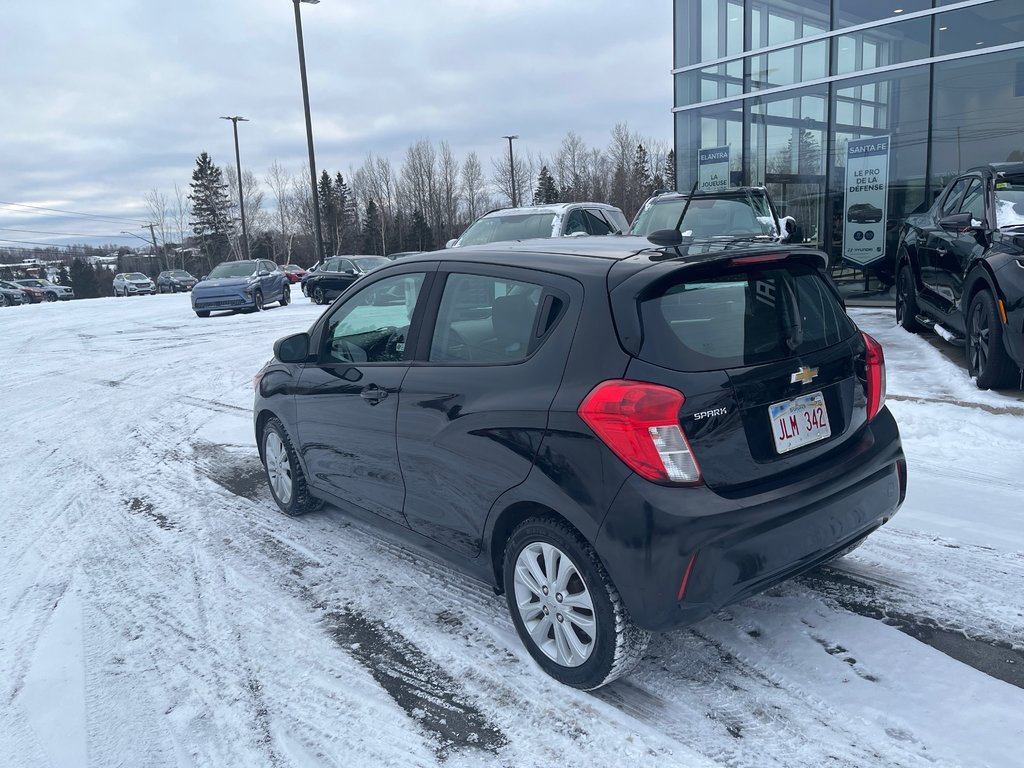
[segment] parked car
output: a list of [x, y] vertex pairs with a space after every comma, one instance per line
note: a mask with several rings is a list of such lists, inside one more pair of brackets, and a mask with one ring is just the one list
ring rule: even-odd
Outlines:
[[4, 280], [0, 280], [0, 289], [11, 291], [18, 291], [21, 295], [22, 299], [22, 303], [39, 303], [47, 300], [45, 294], [41, 289], [23, 286], [11, 281]]
[[6, 282], [7, 281], [0, 281], [0, 306], [15, 306], [30, 302], [26, 295], [20, 287]]
[[147, 295], [156, 293], [156, 285], [149, 277], [142, 273], [138, 272], [131, 272], [129, 273], [121, 273], [115, 274], [112, 283], [114, 296]]
[[360, 277], [390, 262], [387, 257], [372, 255], [331, 256], [314, 272], [309, 273], [303, 280], [303, 290], [316, 304], [325, 304], [345, 290]]
[[[692, 193], [676, 192], [662, 192], [648, 199], [636, 214], [629, 230], [630, 234], [646, 237], [658, 231], [679, 230], [682, 234], [698, 239], [717, 237], [729, 239], [742, 238], [765, 241], [800, 243], [803, 235], [792, 216], [780, 217], [768, 190], [763, 187], [734, 187], [729, 189]], [[680, 220], [685, 208], [685, 219]]]
[[980, 389], [1020, 386], [1024, 361], [1024, 163], [995, 163], [972, 169], [950, 182], [926, 213], [909, 216], [901, 232], [896, 268], [896, 322], [912, 333], [928, 327], [950, 341], [966, 344], [967, 370]]
[[306, 275], [306, 270], [300, 266], [295, 264], [285, 264], [283, 265], [279, 265], [280, 269], [283, 270], [290, 283], [300, 282], [303, 275]]
[[43, 292], [45, 301], [69, 300], [74, 298], [74, 292], [72, 288], [67, 286], [56, 284], [48, 280], [39, 278], [28, 278], [11, 281], [20, 286], [37, 289]]
[[213, 311], [225, 310], [236, 311], [261, 311], [267, 303], [277, 302], [283, 307], [290, 302], [290, 284], [284, 272], [274, 262], [262, 259], [222, 262], [213, 268], [207, 276], [195, 285], [191, 293], [192, 306], [197, 316], [205, 318]]
[[787, 246], [744, 243], [691, 255], [687, 248], [657, 248], [638, 237], [590, 237], [448, 250], [403, 258], [364, 276], [305, 332], [281, 338], [257, 377], [253, 425], [272, 496], [284, 514], [299, 515], [328, 501], [504, 591], [518, 635], [538, 664], [558, 681], [586, 690], [625, 674], [642, 655], [650, 632], [682, 626], [848, 551], [895, 514], [906, 494], [906, 466], [896, 423], [885, 406], [885, 370], [881, 345], [855, 327], [825, 271], [825, 253]]
[[494, 210], [485, 214], [472, 223], [459, 238], [448, 241], [446, 248], [484, 245], [490, 243], [526, 239], [586, 235], [620, 234], [628, 229], [628, 222], [620, 209], [607, 204], [592, 202], [575, 202]]
[[185, 270], [167, 270], [159, 273], [156, 282], [157, 293], [171, 293], [191, 291], [198, 281], [195, 277]]

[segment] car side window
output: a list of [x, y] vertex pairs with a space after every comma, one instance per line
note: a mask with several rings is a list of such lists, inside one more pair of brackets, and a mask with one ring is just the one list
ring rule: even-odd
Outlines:
[[605, 219], [600, 210], [583, 210], [586, 226], [591, 235], [606, 235], [611, 233], [615, 229]]
[[327, 319], [319, 360], [322, 364], [398, 362], [406, 358], [406, 341], [411, 321], [424, 279], [424, 273], [407, 273], [380, 280], [364, 288], [338, 306]]
[[574, 209], [568, 214], [564, 231], [566, 236], [579, 233], [586, 234], [587, 228], [583, 210], [579, 209]]
[[532, 351], [531, 342], [537, 337], [534, 332], [544, 287], [531, 283], [492, 276], [453, 273], [448, 276], [442, 296], [431, 344], [429, 360], [433, 362], [512, 363], [526, 359]]
[[974, 179], [971, 183], [964, 197], [959, 209], [959, 213], [970, 213], [974, 221], [984, 221], [984, 214], [985, 202], [984, 187], [980, 179]]
[[337, 271], [342, 272], [355, 269], [354, 263], [347, 259], [342, 259], [337, 262]]
[[965, 178], [957, 181], [950, 190], [943, 202], [940, 215], [943, 217], [950, 215], [956, 212], [961, 200], [970, 180]]

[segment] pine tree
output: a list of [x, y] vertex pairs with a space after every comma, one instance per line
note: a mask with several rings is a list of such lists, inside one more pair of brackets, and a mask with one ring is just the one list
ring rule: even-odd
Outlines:
[[537, 187], [534, 193], [534, 202], [537, 204], [544, 204], [557, 203], [559, 199], [558, 189], [548, 168], [545, 164], [542, 168], [538, 177]]
[[101, 297], [108, 297], [113, 296], [113, 288], [112, 284], [114, 273], [106, 267], [97, 263], [93, 269], [97, 292], [97, 295]]
[[323, 240], [325, 251], [328, 256], [339, 253], [337, 235], [337, 204], [334, 187], [331, 178], [325, 169], [321, 174], [318, 184], [318, 192]]
[[677, 182], [676, 175], [676, 162], [674, 149], [670, 149], [667, 154], [664, 167], [662, 173], [664, 181], [665, 187], [671, 190], [675, 190]]
[[627, 219], [631, 218], [639, 208], [642, 203], [651, 195], [653, 188], [648, 153], [642, 143], [638, 143], [634, 156], [629, 183], [630, 196], [629, 203], [629, 210], [623, 209]]
[[62, 264], [58, 272], [57, 281], [60, 285], [68, 286], [71, 284], [69, 271], [66, 264]]
[[190, 225], [195, 235], [201, 243], [207, 259], [207, 269], [224, 258], [230, 251], [229, 235], [230, 229], [230, 203], [221, 169], [213, 163], [208, 153], [204, 151], [197, 159], [197, 166], [192, 175], [191, 191], [188, 197], [192, 206]]
[[432, 231], [423, 214], [418, 208], [413, 212], [412, 221], [412, 234], [414, 247], [418, 250], [432, 250], [434, 247]]
[[367, 204], [365, 216], [363, 221], [362, 236], [362, 245], [361, 252], [368, 254], [382, 254], [383, 249], [381, 245], [380, 230], [380, 215], [379, 210], [374, 200], [370, 199]]
[[70, 268], [69, 275], [71, 285], [77, 298], [95, 298], [99, 295], [95, 275], [93, 268], [82, 259], [76, 257], [73, 261]]
[[335, 177], [334, 185], [338, 211], [338, 232], [339, 252], [346, 253], [353, 253], [358, 251], [358, 216], [354, 197], [340, 172]]

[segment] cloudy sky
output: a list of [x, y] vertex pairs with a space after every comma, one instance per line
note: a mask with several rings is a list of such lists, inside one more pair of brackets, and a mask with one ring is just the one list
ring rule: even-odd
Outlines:
[[[147, 235], [144, 195], [157, 190], [173, 198], [175, 184], [186, 190], [198, 155], [206, 150], [221, 167], [235, 164], [231, 125], [221, 115], [243, 115], [251, 121], [238, 124], [242, 166], [262, 179], [275, 159], [291, 173], [301, 173], [307, 157], [293, 7], [289, 0], [178, 0], [171, 2], [48, 0], [43, 3], [5, 3], [0, 31], [0, 72], [5, 73], [0, 131], [0, 245], [139, 242], [121, 230]], [[636, 134], [668, 143], [672, 137], [672, 2], [664, 0], [627, 4], [610, 0], [327, 0], [301, 8], [317, 167], [347, 175], [371, 154], [389, 157], [398, 168], [408, 146], [419, 139], [448, 142], [458, 159], [476, 150], [487, 172], [507, 151], [506, 134], [519, 134], [516, 151], [552, 155], [567, 132], [576, 131], [590, 146], [606, 147], [613, 125], [624, 121]]]

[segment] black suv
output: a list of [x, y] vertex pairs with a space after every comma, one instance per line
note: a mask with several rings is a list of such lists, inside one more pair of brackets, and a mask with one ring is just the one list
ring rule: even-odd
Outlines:
[[972, 169], [949, 183], [926, 213], [909, 216], [901, 233], [897, 261], [897, 322], [911, 333], [930, 327], [949, 340], [966, 344], [967, 369], [979, 388], [986, 389], [1019, 385], [1024, 364], [1024, 163], [998, 163]]
[[620, 676], [641, 658], [651, 631], [685, 625], [847, 551], [892, 517], [905, 496], [906, 470], [897, 426], [885, 405], [885, 370], [880, 344], [856, 328], [826, 275], [821, 252], [780, 246], [654, 248], [645, 239], [622, 236], [507, 243], [409, 256], [362, 277], [306, 331], [276, 341], [273, 359], [257, 375], [254, 428], [270, 488], [281, 511], [295, 516], [329, 501], [505, 590], [512, 618], [525, 647], [544, 670], [563, 683], [588, 690]]

